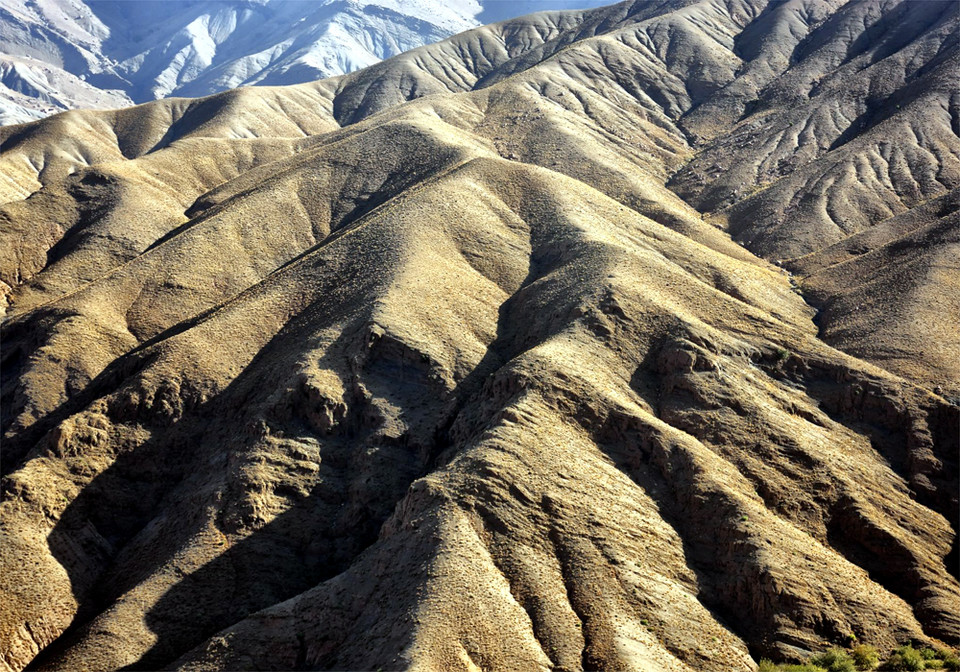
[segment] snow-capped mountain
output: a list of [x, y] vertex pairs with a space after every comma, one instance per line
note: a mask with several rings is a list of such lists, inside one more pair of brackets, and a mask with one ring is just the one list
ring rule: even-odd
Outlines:
[[536, 11], [583, 8], [607, 4], [607, 0], [229, 0], [0, 0], [0, 124], [18, 123], [66, 109], [119, 107], [169, 96], [200, 96], [239, 86], [298, 83], [357, 70], [394, 55], [480, 25]]

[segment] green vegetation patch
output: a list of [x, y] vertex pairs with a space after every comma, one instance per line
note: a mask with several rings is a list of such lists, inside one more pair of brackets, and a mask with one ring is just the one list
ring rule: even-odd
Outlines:
[[865, 644], [858, 644], [849, 649], [833, 648], [813, 656], [805, 663], [774, 663], [767, 659], [760, 660], [757, 672], [867, 672], [873, 670], [893, 672], [916, 672], [933, 669], [960, 671], [960, 658], [951, 650], [926, 647], [918, 649], [908, 644], [893, 650], [883, 662], [876, 648]]

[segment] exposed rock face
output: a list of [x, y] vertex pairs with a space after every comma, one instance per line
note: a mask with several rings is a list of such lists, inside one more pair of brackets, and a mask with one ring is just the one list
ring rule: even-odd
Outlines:
[[73, 112], [3, 131], [0, 273], [8, 309], [3, 331], [3, 472], [0, 660], [5, 669], [520, 669], [752, 670], [760, 655], [790, 657], [853, 636], [882, 647], [906, 639], [960, 641], [957, 533], [960, 410], [956, 404], [956, 200], [960, 144], [947, 72], [957, 59], [957, 16], [951, 3], [701, 2], [627, 3], [586, 13], [541, 15], [472, 31], [335, 80], [291, 87], [236, 90], [198, 101], [161, 101], [117, 112]]

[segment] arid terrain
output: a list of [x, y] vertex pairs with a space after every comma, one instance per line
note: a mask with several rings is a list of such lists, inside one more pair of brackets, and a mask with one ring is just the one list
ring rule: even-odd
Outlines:
[[887, 650], [905, 641], [960, 644], [958, 455], [960, 442], [960, 11], [951, 0], [656, 0], [576, 12], [544, 13], [472, 30], [338, 78], [292, 86], [237, 89], [202, 99], [166, 99], [118, 111], [74, 111], [0, 130], [0, 279], [6, 317], [2, 329], [3, 499], [0, 510], [0, 670], [537, 670], [750, 671], [761, 657], [792, 661], [852, 638]]

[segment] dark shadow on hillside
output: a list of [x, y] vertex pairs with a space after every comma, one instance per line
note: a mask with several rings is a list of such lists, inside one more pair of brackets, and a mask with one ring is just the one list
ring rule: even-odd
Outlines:
[[[454, 434], [463, 434], [453, 426], [471, 400], [480, 394], [487, 378], [514, 355], [516, 332], [504, 326], [514, 324], [512, 315], [520, 289], [499, 307], [497, 338], [488, 348], [484, 357], [449, 393], [430, 391], [434, 406], [431, 426], [418, 433], [424, 441], [413, 440], [411, 436], [379, 441], [408, 452], [410, 460], [403, 478], [394, 478], [390, 489], [374, 484], [385, 503], [374, 512], [344, 517], [341, 525], [304, 536], [303, 527], [316, 526], [315, 517], [351, 504], [347, 501], [330, 500], [333, 494], [320, 485], [305, 499], [216, 558], [171, 587], [144, 617], [149, 627], [159, 637], [155, 646], [126, 670], [151, 670], [168, 664], [223, 629], [239, 621], [251, 613], [294, 596], [344, 571], [377, 537], [381, 526], [405, 493], [410, 483], [453, 457], [456, 448]], [[423, 386], [428, 377], [427, 369], [416, 371], [420, 353], [402, 353], [403, 346], [388, 333], [377, 337], [378, 344], [365, 366], [365, 385], [387, 396], [412, 385]], [[369, 431], [362, 428], [362, 417], [357, 417], [352, 430], [342, 438], [341, 450], [361, 452], [372, 446]], [[353, 476], [349, 461], [341, 461], [335, 466], [347, 480]], [[467, 420], [468, 433], [482, 429], [483, 417]], [[305, 538], [307, 545], [291, 545], [290, 539]], [[361, 327], [359, 340], [369, 340], [369, 334]], [[522, 288], [537, 277], [532, 270]], [[365, 409], [356, 410], [358, 416], [369, 415]]]
[[[379, 527], [411, 481], [423, 472], [425, 455], [431, 450], [400, 438], [377, 438], [368, 407], [358, 403], [339, 434], [321, 436], [295, 413], [274, 417], [265, 400], [275, 389], [276, 371], [289, 371], [303, 352], [294, 346], [302, 337], [296, 329], [281, 331], [228, 387], [215, 397], [185, 410], [184, 418], [172, 426], [142, 413], [121, 420], [151, 427], [155, 438], [122, 454], [69, 505], [47, 540], [52, 553], [69, 573], [80, 607], [73, 626], [33, 662], [35, 668], [75, 643], [88, 622], [120, 596], [164, 566], [209, 522], [204, 508], [215, 505], [214, 491], [221, 490], [228, 501], [240, 501], [244, 493], [230, 493], [239, 476], [231, 470], [265, 440], [264, 427], [271, 427], [290, 444], [302, 439], [319, 451], [318, 486], [305, 497], [296, 487], [279, 482], [274, 492], [289, 503], [287, 510], [170, 590], [146, 618], [159, 637], [157, 645], [133, 667], [155, 669], [214, 632], [259, 609], [289, 597], [341, 571], [365, 547], [375, 539]], [[373, 488], [348, 472], [369, 448], [385, 456], [380, 467], [384, 471]], [[244, 512], [221, 509], [216, 527], [233, 534], [249, 523]], [[124, 566], [124, 554], [139, 534], [156, 535], [156, 525], [164, 530]], [[336, 351], [339, 355], [358, 334], [346, 330]], [[128, 573], [110, 576], [121, 565]]]
[[[117, 420], [143, 424], [154, 429], [154, 438], [119, 457], [70, 504], [48, 539], [51, 551], [69, 573], [80, 608], [71, 628], [33, 662], [33, 668], [49, 664], [83, 637], [92, 620], [125, 593], [162, 568], [209, 522], [203, 509], [214, 505], [212, 484], [266, 439], [319, 446], [318, 484], [306, 495], [285, 482], [275, 486], [289, 501], [288, 509], [168, 589], [144, 617], [148, 626], [157, 636], [157, 643], [128, 669], [157, 669], [251, 613], [287, 599], [343, 571], [371, 542], [412, 481], [449, 457], [454, 423], [469, 400], [480, 392], [488, 375], [512, 357], [518, 338], [504, 327], [518, 322], [512, 312], [522, 288], [499, 308], [498, 335], [479, 364], [451, 391], [440, 390], [431, 378], [429, 358], [358, 318], [323, 355], [341, 359], [325, 363], [327, 369], [350, 370], [351, 353], [363, 352], [355, 376], [372, 395], [404, 410], [411, 431], [401, 436], [382, 436], [377, 409], [354, 394], [340, 423], [328, 433], [317, 429], [303, 405], [313, 400], [301, 390], [280, 410], [265, 402], [282, 383], [275, 372], [292, 370], [304, 355], [302, 347], [321, 307], [313, 304], [276, 335], [229, 386], [216, 396], [184, 411], [183, 418], [171, 427], [138, 413]], [[229, 535], [246, 523], [245, 512], [220, 508], [216, 526]], [[138, 553], [136, 563], [122, 564], [138, 536], [154, 534], [157, 526], [164, 530], [156, 545]], [[226, 501], [242, 501], [243, 492], [230, 493], [234, 481], [226, 479]], [[130, 376], [105, 373], [116, 390]], [[416, 399], [428, 400], [428, 410], [414, 409]], [[482, 417], [466, 423], [470, 431], [482, 425]], [[537, 279], [534, 265], [522, 287]], [[127, 364], [125, 372], [138, 372], [144, 367]], [[205, 501], [195, 499], [197, 492], [206, 492]], [[102, 384], [90, 388], [106, 393]]]

